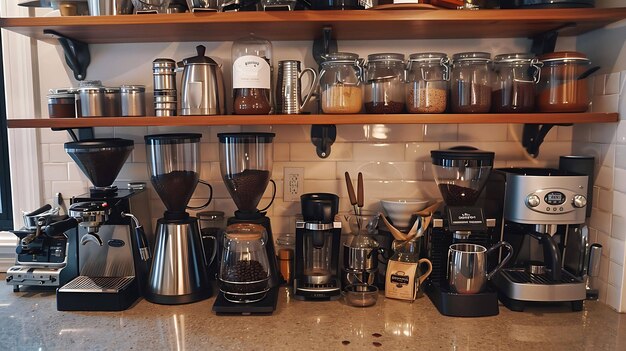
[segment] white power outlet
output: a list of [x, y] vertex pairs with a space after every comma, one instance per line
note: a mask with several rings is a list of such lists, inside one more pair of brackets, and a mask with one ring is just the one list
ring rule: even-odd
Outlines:
[[283, 201], [287, 202], [291, 202], [300, 201], [300, 196], [302, 195], [304, 186], [304, 168], [284, 168], [284, 183], [283, 185], [284, 191]]

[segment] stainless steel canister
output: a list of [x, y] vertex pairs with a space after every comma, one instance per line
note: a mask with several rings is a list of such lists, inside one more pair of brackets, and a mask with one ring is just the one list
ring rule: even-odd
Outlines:
[[145, 116], [146, 114], [145, 90], [145, 86], [141, 85], [123, 85], [120, 87], [121, 95], [121, 116]]
[[176, 63], [174, 60], [166, 58], [158, 58], [153, 61], [153, 73], [154, 91], [168, 90], [169, 91], [176, 91]]
[[101, 117], [105, 115], [105, 88], [97, 86], [85, 86], [79, 88], [79, 93], [81, 117]]
[[121, 106], [120, 87], [105, 87], [104, 98], [104, 116], [117, 117], [121, 116]]
[[177, 108], [177, 96], [175, 95], [168, 94], [167, 91], [154, 91], [154, 100], [155, 116], [176, 116]]

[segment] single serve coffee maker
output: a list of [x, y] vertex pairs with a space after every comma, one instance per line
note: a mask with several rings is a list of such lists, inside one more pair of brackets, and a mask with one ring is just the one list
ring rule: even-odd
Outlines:
[[341, 237], [341, 222], [335, 218], [338, 212], [339, 200], [338, 195], [327, 193], [310, 193], [301, 195], [302, 217], [296, 221], [295, 277], [294, 282], [294, 298], [300, 300], [336, 300], [341, 296], [341, 290], [338, 275], [338, 264], [339, 248]]

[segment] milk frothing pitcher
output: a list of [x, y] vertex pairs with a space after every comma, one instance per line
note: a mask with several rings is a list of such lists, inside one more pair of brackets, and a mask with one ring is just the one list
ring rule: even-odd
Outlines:
[[[451, 289], [460, 294], [476, 294], [484, 291], [489, 280], [508, 262], [512, 255], [513, 249], [509, 243], [501, 241], [488, 249], [480, 245], [465, 243], [450, 245], [448, 253], [448, 281]], [[501, 247], [505, 247], [508, 253], [499, 265], [490, 272], [487, 271], [487, 258], [489, 254], [495, 251]]]
[[[277, 111], [278, 114], [299, 114], [307, 103], [312, 95], [317, 78], [317, 72], [311, 68], [307, 68], [301, 71], [301, 62], [296, 60], [279, 61], [278, 68], [278, 76], [276, 93]], [[309, 90], [302, 100], [302, 87], [301, 78], [306, 73], [310, 73], [311, 79], [309, 83]]]

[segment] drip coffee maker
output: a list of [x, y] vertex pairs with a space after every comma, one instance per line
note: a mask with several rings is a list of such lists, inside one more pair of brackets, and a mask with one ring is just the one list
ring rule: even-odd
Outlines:
[[[265, 210], [270, 207], [273, 201], [276, 189], [275, 183], [270, 180], [273, 162], [273, 143], [274, 133], [219, 133], [220, 168], [223, 180], [237, 208], [233, 217], [229, 217], [226, 224], [230, 225], [243, 223], [260, 225], [265, 229], [267, 237], [265, 245], [268, 259], [269, 287], [265, 297], [258, 301], [245, 301], [245, 303], [235, 303], [226, 299], [223, 293], [219, 293], [213, 306], [213, 311], [219, 314], [226, 313], [244, 314], [259, 313], [272, 313], [276, 307], [278, 295], [278, 288], [281, 282], [272, 234], [270, 219], [265, 215]], [[269, 182], [273, 183], [273, 193], [271, 203], [260, 211], [257, 207]]]
[[336, 220], [340, 198], [336, 194], [324, 193], [310, 193], [301, 195], [302, 218], [296, 221], [295, 277], [294, 282], [294, 298], [301, 300], [335, 300], [339, 298], [341, 293], [340, 284], [338, 277], [338, 264], [339, 248], [341, 237], [341, 221]]
[[[148, 285], [145, 296], [148, 301], [161, 304], [180, 304], [193, 302], [205, 299], [212, 295], [208, 272], [208, 268], [214, 258], [217, 245], [213, 245], [213, 254], [207, 253], [204, 248], [197, 218], [189, 216], [186, 209], [197, 210], [207, 207], [212, 198], [212, 189], [209, 184], [199, 179], [200, 159], [200, 144], [201, 134], [189, 133], [185, 134], [162, 134], [145, 136], [149, 170], [152, 185], [167, 209], [162, 217], [157, 221], [155, 253], [148, 279]], [[199, 182], [209, 187], [210, 193], [208, 201], [200, 207], [191, 207], [187, 206]], [[217, 240], [210, 235], [209, 239]]]
[[[73, 197], [68, 212], [71, 218], [49, 225], [47, 230], [59, 232], [78, 226], [78, 264], [79, 276], [57, 289], [57, 310], [104, 311], [117, 311], [126, 309], [140, 297], [145, 287], [146, 277], [149, 266], [151, 237], [145, 233], [151, 234], [147, 194], [144, 183], [130, 183], [128, 189], [118, 188], [112, 185], [134, 146], [133, 140], [115, 139], [97, 139], [65, 143], [65, 150], [94, 185], [89, 193]], [[144, 228], [139, 223], [146, 223], [148, 227]]]
[[[479, 199], [493, 166], [494, 153], [475, 149], [470, 147], [458, 147], [450, 149], [431, 151], [432, 165], [435, 179], [446, 206], [434, 214], [431, 227], [426, 238], [427, 254], [432, 263], [432, 271], [424, 290], [442, 315], [471, 317], [497, 315], [499, 311], [496, 291], [489, 286], [479, 292], [470, 294], [459, 294], [450, 287], [448, 280], [449, 260], [448, 254], [451, 244], [472, 244], [479, 245], [488, 249], [498, 242], [499, 232], [496, 227], [496, 216], [492, 216], [490, 205]], [[496, 260], [492, 259], [488, 268], [490, 272], [495, 266]]]

